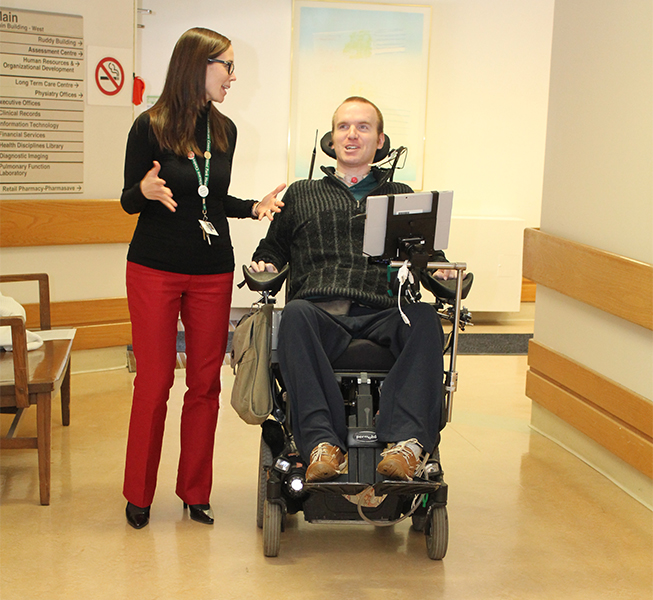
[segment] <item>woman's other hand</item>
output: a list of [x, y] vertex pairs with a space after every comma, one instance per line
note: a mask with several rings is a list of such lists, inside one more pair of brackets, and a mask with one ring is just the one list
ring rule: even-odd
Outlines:
[[147, 199], [160, 202], [172, 212], [176, 211], [177, 204], [173, 198], [172, 192], [169, 188], [165, 186], [165, 181], [158, 176], [161, 166], [158, 161], [153, 161], [153, 168], [149, 170], [140, 183], [140, 190]]
[[266, 216], [271, 222], [274, 218], [274, 213], [279, 213], [284, 205], [283, 201], [278, 199], [276, 197], [281, 191], [285, 189], [286, 185], [285, 183], [279, 185], [277, 188], [263, 198], [255, 207], [256, 216], [260, 222]]

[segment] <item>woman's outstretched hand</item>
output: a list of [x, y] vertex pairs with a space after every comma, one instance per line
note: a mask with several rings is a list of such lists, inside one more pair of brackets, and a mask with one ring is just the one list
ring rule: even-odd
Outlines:
[[153, 161], [153, 168], [149, 170], [140, 183], [140, 190], [147, 199], [160, 202], [172, 212], [176, 211], [177, 204], [173, 198], [172, 192], [169, 188], [165, 186], [165, 181], [158, 176], [161, 166], [158, 161]]
[[274, 213], [279, 213], [284, 205], [283, 201], [278, 199], [276, 197], [281, 191], [285, 189], [286, 185], [285, 183], [279, 185], [277, 188], [263, 198], [255, 207], [256, 215], [259, 221], [266, 217], [271, 221], [274, 219]]

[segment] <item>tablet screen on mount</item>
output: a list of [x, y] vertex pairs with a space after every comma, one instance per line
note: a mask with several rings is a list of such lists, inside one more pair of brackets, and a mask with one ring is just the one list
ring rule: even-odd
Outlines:
[[[408, 215], [415, 215], [414, 219], [408, 219], [416, 230], [410, 233], [422, 235], [427, 241], [433, 239], [432, 250], [443, 250], [448, 247], [453, 195], [452, 191], [441, 192], [422, 192], [394, 195], [394, 208], [392, 214], [388, 214], [388, 204], [391, 196], [369, 196], [366, 201], [366, 216], [363, 247], [364, 254], [375, 257], [384, 255], [386, 244], [386, 232], [388, 228], [388, 221], [394, 217], [405, 222]], [[434, 201], [436, 205], [435, 213], [433, 216], [433, 205]], [[428, 228], [428, 231], [419, 231], [420, 228]]]

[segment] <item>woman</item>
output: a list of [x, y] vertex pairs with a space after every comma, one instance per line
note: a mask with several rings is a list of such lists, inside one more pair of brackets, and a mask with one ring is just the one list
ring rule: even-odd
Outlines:
[[234, 80], [234, 51], [228, 38], [210, 30], [195, 27], [182, 35], [173, 51], [163, 91], [156, 105], [136, 119], [128, 138], [125, 165], [125, 183], [120, 202], [127, 213], [140, 213], [127, 258], [127, 291], [132, 328], [133, 348], [137, 366], [127, 449], [124, 486], [127, 522], [138, 530], [148, 524], [156, 484], [169, 392], [174, 380], [178, 315], [184, 324], [187, 360], [185, 393], [181, 421], [181, 446], [176, 491], [195, 521], [212, 525], [213, 517], [209, 501], [212, 482], [212, 462], [220, 392], [220, 370], [226, 351], [234, 262], [227, 217], [271, 219], [283, 204], [276, 196], [286, 185], [281, 185], [259, 202], [238, 199], [227, 195], [236, 138], [236, 125], [216, 109], [213, 102], [222, 103]]

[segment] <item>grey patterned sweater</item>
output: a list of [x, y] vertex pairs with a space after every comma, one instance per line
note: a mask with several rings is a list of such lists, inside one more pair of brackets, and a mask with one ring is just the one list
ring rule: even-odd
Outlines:
[[[367, 306], [378, 308], [390, 308], [397, 302], [388, 295], [387, 271], [385, 266], [369, 264], [362, 251], [366, 205], [365, 199], [357, 201], [346, 185], [335, 176], [333, 168], [323, 168], [326, 176], [319, 180], [304, 180], [293, 183], [288, 189], [283, 199], [285, 206], [270, 225], [267, 235], [260, 243], [252, 259], [272, 263], [279, 269], [289, 262], [291, 266], [288, 298], [323, 300], [346, 298]], [[368, 195], [410, 193], [412, 188], [404, 184], [389, 181], [390, 171], [373, 168], [372, 173], [378, 184]]]

